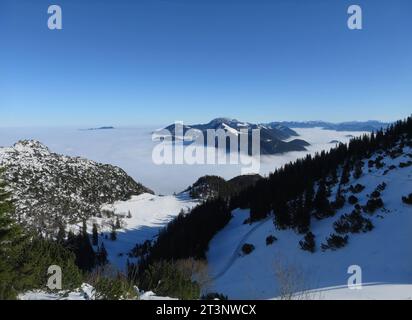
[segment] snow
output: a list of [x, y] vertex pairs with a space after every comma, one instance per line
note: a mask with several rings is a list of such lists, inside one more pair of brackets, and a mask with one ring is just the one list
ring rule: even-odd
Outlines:
[[[302, 294], [310, 299], [329, 300], [412, 300], [412, 284], [364, 284], [361, 289], [351, 289], [346, 286], [342, 287], [334, 287], [324, 288], [317, 290], [312, 290]], [[299, 297], [300, 293], [295, 296]]]
[[[367, 196], [383, 181], [388, 185], [381, 195], [385, 206], [370, 218], [375, 227], [371, 232], [358, 234], [349, 234], [349, 242], [347, 246], [336, 251], [320, 251], [320, 245], [333, 230], [333, 223], [343, 214], [352, 212], [353, 207], [348, 203], [332, 217], [318, 221], [313, 218], [311, 228], [316, 237], [317, 251], [313, 254], [300, 249], [299, 242], [303, 237], [291, 230], [276, 230], [272, 219], [247, 225], [243, 224], [248, 215], [248, 210], [233, 210], [233, 217], [227, 226], [212, 239], [207, 256], [211, 276], [214, 280], [212, 285], [214, 291], [228, 295], [230, 299], [269, 299], [279, 296], [280, 282], [276, 270], [283, 269], [295, 270], [296, 278], [301, 278], [296, 291], [333, 287], [333, 289], [320, 290], [322, 296], [328, 299], [341, 298], [359, 299], [382, 298], [386, 296], [410, 299], [412, 291], [412, 207], [403, 203], [400, 198], [412, 192], [412, 166], [399, 168], [399, 163], [410, 160], [406, 154], [411, 153], [411, 148], [405, 148], [404, 155], [395, 159], [384, 157], [385, 168], [379, 169], [372, 168], [369, 174], [366, 162], [363, 175], [357, 180], [352, 179], [348, 185], [358, 183], [367, 187], [357, 195], [361, 204], [366, 204]], [[362, 268], [362, 283], [376, 283], [380, 286], [365, 287], [361, 290], [351, 290], [347, 288], [347, 282], [350, 275], [347, 271], [350, 265], [357, 265]], [[252, 243], [256, 248], [250, 255], [240, 256], [241, 243]], [[268, 235], [274, 235], [279, 239], [267, 247], [265, 240]], [[397, 165], [396, 169], [383, 173], [392, 164]]]
[[230, 134], [234, 134], [232, 135], [238, 136], [239, 133], [241, 133], [237, 130], [224, 123], [222, 123], [223, 129], [227, 130]]
[[[147, 240], [153, 240], [164, 226], [179, 214], [182, 209], [187, 211], [199, 203], [192, 199], [185, 193], [178, 195], [162, 196], [145, 193], [137, 196], [133, 196], [130, 200], [124, 201], [120, 201], [102, 206], [102, 210], [111, 210], [117, 215], [122, 215], [126, 216], [123, 220], [124, 224], [121, 229], [117, 230], [117, 240], [113, 241], [99, 237], [103, 242], [108, 254], [109, 261], [123, 271], [126, 268], [127, 254], [137, 243], [142, 243]], [[90, 232], [93, 222], [101, 226], [101, 231], [108, 235], [111, 230], [110, 224], [105, 223], [108, 219], [100, 218], [91, 218], [88, 222]], [[131, 218], [126, 218], [130, 210]]]
[[151, 291], [149, 291], [144, 293], [139, 296], [139, 300], [179, 300], [175, 298], [174, 298], [158, 296], [153, 292]]
[[[20, 300], [95, 300], [96, 298], [94, 291], [95, 291], [94, 287], [87, 283], [83, 283], [80, 288], [72, 291], [65, 291], [63, 290], [55, 292], [48, 292], [44, 290], [37, 290], [27, 291], [19, 295], [18, 298]], [[170, 297], [157, 296], [154, 292], [150, 291], [144, 292], [135, 287], [136, 291], [138, 294], [138, 300], [178, 300]]]
[[68, 291], [48, 292], [44, 290], [34, 290], [25, 292], [19, 295], [18, 298], [20, 300], [93, 300], [94, 298], [94, 292], [93, 294], [94, 289], [90, 284], [83, 283], [81, 287], [77, 289], [72, 291]]

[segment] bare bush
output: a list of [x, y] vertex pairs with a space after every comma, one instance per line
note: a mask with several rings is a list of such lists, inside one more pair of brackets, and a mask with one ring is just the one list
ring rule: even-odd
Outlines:
[[279, 295], [280, 300], [292, 300], [298, 298], [300, 298], [295, 296], [295, 294], [303, 290], [305, 286], [304, 283], [305, 283], [304, 279], [303, 272], [296, 267], [290, 264], [280, 262], [279, 260], [274, 263], [274, 270], [278, 285]]
[[308, 278], [303, 270], [297, 266], [286, 262], [282, 262], [280, 258], [279, 260], [274, 262], [274, 271], [275, 275], [278, 285], [278, 298], [281, 300], [310, 300], [319, 299], [318, 294], [315, 293], [308, 290], [309, 286], [308, 282]]
[[211, 286], [212, 280], [209, 274], [208, 269], [207, 262], [204, 260], [197, 260], [193, 258], [189, 258], [185, 259], [177, 260], [176, 264], [177, 268], [185, 275], [189, 278], [198, 283], [201, 289], [202, 293], [207, 293]]

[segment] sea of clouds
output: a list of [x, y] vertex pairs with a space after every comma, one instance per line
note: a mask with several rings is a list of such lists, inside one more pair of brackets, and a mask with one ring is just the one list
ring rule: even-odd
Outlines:
[[[121, 167], [137, 181], [152, 189], [159, 194], [170, 194], [184, 190], [201, 176], [208, 174], [218, 175], [228, 179], [241, 174], [242, 164], [226, 164], [190, 165], [186, 164], [174, 165], [156, 165], [152, 159], [152, 151], [157, 142], [152, 140], [152, 132], [159, 127], [121, 127], [109, 130], [83, 130], [73, 127], [39, 127], [35, 128], [0, 128], [0, 146], [10, 146], [19, 140], [26, 139], [35, 139], [46, 145], [53, 152], [73, 156], [80, 156], [103, 163], [107, 163]], [[308, 153], [313, 154], [318, 151], [327, 150], [335, 146], [331, 141], [336, 140], [346, 143], [353, 136], [365, 134], [361, 132], [340, 132], [318, 128], [302, 129], [294, 129], [300, 136], [296, 138], [304, 139], [311, 144], [306, 152], [292, 152], [271, 156], [261, 157], [259, 174], [266, 175], [284, 164], [304, 156]]]

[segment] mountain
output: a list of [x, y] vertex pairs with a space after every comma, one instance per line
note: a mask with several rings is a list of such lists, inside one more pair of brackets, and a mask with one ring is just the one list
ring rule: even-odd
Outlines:
[[112, 165], [102, 164], [78, 157], [70, 157], [53, 153], [44, 145], [37, 141], [31, 140], [24, 140], [18, 142], [11, 147], [0, 148], [0, 167], [6, 167], [4, 178], [12, 192], [18, 221], [25, 225], [39, 229], [43, 233], [52, 232], [60, 225], [73, 224], [100, 213], [100, 205], [107, 203], [111, 203], [118, 200], [125, 200], [134, 195], [153, 192], [141, 184], [136, 182], [121, 169]]
[[[237, 208], [232, 211], [232, 218], [226, 227], [217, 233], [210, 242], [207, 257], [213, 280], [213, 291], [221, 292], [233, 299], [250, 299], [254, 291], [253, 297], [259, 299], [277, 298], [288, 299], [410, 299], [412, 283], [412, 261], [410, 257], [412, 250], [412, 200], [412, 169], [412, 143], [400, 140], [397, 143], [357, 159], [357, 163], [346, 174], [341, 166], [338, 172], [338, 177], [345, 177], [334, 180], [333, 175], [324, 175], [323, 180], [327, 182], [325, 205], [318, 208], [316, 192], [313, 209], [308, 209], [300, 199], [307, 194], [298, 195], [287, 202], [285, 212], [292, 223], [286, 227], [279, 224], [280, 218], [277, 210], [265, 217], [249, 224], [244, 224], [250, 217], [252, 208]], [[351, 275], [348, 270], [351, 266], [361, 274], [362, 290], [351, 290], [346, 286]], [[299, 221], [302, 210], [308, 210], [309, 216], [307, 229], [303, 230], [292, 221]], [[247, 254], [242, 250], [245, 245], [254, 249]], [[322, 180], [316, 180], [315, 190], [321, 186]]]
[[192, 198], [204, 200], [211, 199], [218, 197], [227, 197], [232, 196], [249, 187], [254, 185], [258, 181], [263, 177], [255, 173], [248, 175], [243, 175], [235, 177], [229, 180], [225, 180], [224, 178], [217, 176], [208, 175], [201, 177], [193, 184], [189, 188], [185, 190]]
[[355, 121], [338, 123], [334, 123], [322, 121], [294, 122], [296, 121], [271, 122], [266, 125], [269, 126], [284, 126], [290, 128], [312, 128], [319, 127], [325, 129], [339, 131], [360, 131], [371, 132], [376, 131], [380, 129], [388, 127], [391, 124], [387, 122], [383, 122], [372, 120], [361, 122]]
[[[174, 196], [155, 196], [146, 188], [133, 181], [120, 169], [79, 158], [72, 158], [54, 154], [45, 146], [36, 141], [21, 141], [9, 148], [0, 148], [0, 165], [6, 168], [6, 186], [10, 187], [17, 209], [15, 217], [22, 223], [37, 228], [41, 235], [51, 233], [61, 224], [78, 224], [84, 219], [88, 219], [74, 243], [82, 244], [73, 249], [73, 235], [61, 238], [59, 243], [75, 254], [77, 266], [84, 251], [84, 243], [97, 238], [92, 250], [99, 257], [103, 247], [110, 262], [132, 277], [127, 279], [146, 291], [152, 290], [159, 296], [197, 299], [201, 283], [211, 292], [222, 293], [218, 297], [245, 298], [317, 299], [325, 297], [366, 298], [392, 297], [409, 298], [412, 279], [411, 248], [412, 204], [412, 117], [370, 135], [351, 139], [349, 144], [339, 144], [331, 150], [297, 160], [278, 169], [265, 178], [257, 175], [239, 176], [227, 181], [217, 176], [206, 176], [199, 179], [184, 193]], [[359, 266], [362, 270], [364, 290], [347, 290], [348, 270], [349, 266]], [[187, 272], [187, 266], [206, 269], [208, 282], [193, 282], [193, 274]], [[32, 299], [42, 293], [30, 291], [23, 298]], [[34, 251], [34, 264], [45, 251]], [[367, 282], [386, 282], [373, 287], [367, 286]], [[83, 232], [91, 230], [94, 234], [86, 237]], [[189, 198], [189, 192], [201, 200]], [[47, 256], [42, 265], [49, 265]], [[26, 290], [41, 288], [37, 285]], [[33, 271], [48, 269], [42, 267]]]
[[86, 131], [103, 130], [109, 130], [116, 129], [112, 126], [101, 126], [103, 127], [98, 127], [94, 128], [82, 129]]
[[[293, 299], [320, 299], [323, 295], [335, 297], [376, 299], [380, 297], [411, 298], [407, 290], [412, 285], [411, 234], [412, 218], [412, 116], [368, 136], [353, 138], [349, 144], [340, 144], [329, 151], [306, 157], [286, 165], [235, 195], [222, 199], [212, 198], [202, 203], [183, 216], [179, 216], [164, 229], [140, 262], [140, 272], [159, 261], [190, 258], [207, 259], [212, 283], [212, 290], [236, 299], [265, 299], [270, 298]], [[365, 286], [366, 290], [351, 290], [346, 285], [355, 272], [362, 277], [356, 284]], [[373, 289], [369, 284], [378, 284]]]
[[[185, 142], [190, 143], [196, 138], [197, 134], [202, 134], [204, 138], [204, 144], [206, 144], [207, 130], [215, 130], [222, 129], [229, 137], [237, 139], [239, 142], [239, 137], [242, 133], [240, 129], [247, 130], [248, 135], [249, 147], [248, 154], [252, 154], [251, 145], [252, 129], [260, 129], [260, 153], [263, 155], [269, 155], [293, 151], [306, 151], [305, 147], [309, 145], [306, 141], [299, 139], [294, 139], [290, 141], [284, 141], [299, 135], [296, 132], [286, 126], [273, 124], [268, 126], [258, 124], [254, 124], [246, 122], [241, 122], [235, 119], [225, 118], [216, 118], [205, 124], [183, 125], [183, 136], [191, 129], [196, 131]], [[168, 126], [164, 129], [169, 131], [174, 139], [183, 139], [176, 136], [176, 131], [175, 124], [173, 124]], [[214, 147], [220, 147], [216, 142]], [[227, 151], [229, 151], [229, 146], [226, 146]]]

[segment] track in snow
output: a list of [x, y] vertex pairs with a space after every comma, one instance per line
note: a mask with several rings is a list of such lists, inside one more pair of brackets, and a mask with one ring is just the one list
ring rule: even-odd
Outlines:
[[213, 281], [219, 278], [224, 275], [227, 271], [233, 264], [236, 260], [237, 258], [241, 256], [240, 252], [242, 247], [246, 242], [250, 235], [252, 234], [260, 227], [266, 222], [273, 218], [273, 216], [270, 216], [259, 222], [243, 236], [238, 245], [232, 254], [231, 258], [228, 261], [221, 271], [212, 277], [211, 281]]

